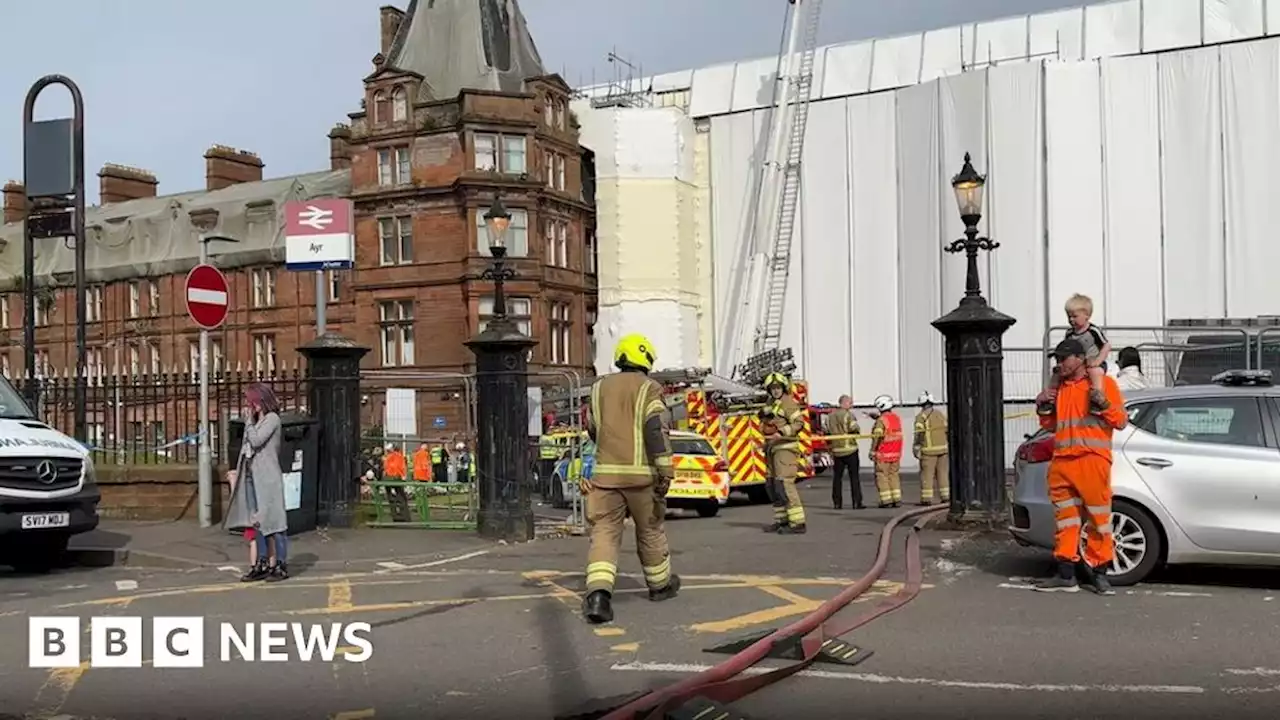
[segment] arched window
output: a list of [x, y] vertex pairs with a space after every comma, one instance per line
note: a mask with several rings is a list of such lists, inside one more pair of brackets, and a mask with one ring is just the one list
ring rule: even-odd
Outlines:
[[384, 91], [378, 90], [374, 95], [373, 119], [375, 124], [387, 122], [390, 118], [387, 95]]
[[396, 122], [401, 122], [408, 119], [408, 109], [407, 94], [403, 86], [397, 86], [392, 93], [392, 119]]

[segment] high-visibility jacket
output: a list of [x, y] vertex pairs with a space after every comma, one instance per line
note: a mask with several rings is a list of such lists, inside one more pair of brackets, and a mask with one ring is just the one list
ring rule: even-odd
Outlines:
[[430, 455], [432, 464], [442, 464], [444, 461], [443, 450], [438, 447], [431, 449]]
[[770, 409], [773, 414], [772, 422], [774, 432], [771, 438], [766, 440], [766, 451], [789, 450], [795, 452], [801, 451], [798, 436], [803, 427], [805, 409], [800, 405], [788, 394], [770, 404]]
[[414, 454], [412, 458], [413, 474], [415, 480], [424, 481], [430, 480], [431, 466], [432, 465], [430, 453], [424, 449], [418, 449]]
[[914, 424], [914, 436], [913, 447], [917, 454], [924, 456], [940, 456], [948, 453], [948, 425], [946, 415], [934, 407], [917, 414]]
[[385, 455], [383, 464], [384, 470], [383, 472], [384, 476], [397, 480], [404, 480], [406, 477], [407, 466], [405, 454], [397, 449], [389, 452]]
[[1112, 462], [1112, 435], [1114, 430], [1126, 428], [1128, 419], [1122, 395], [1114, 379], [1109, 376], [1103, 376], [1104, 393], [1110, 402], [1110, 408], [1101, 414], [1091, 414], [1089, 397], [1091, 385], [1087, 378], [1065, 380], [1059, 385], [1054, 415], [1039, 415], [1041, 428], [1054, 431], [1055, 441], [1054, 458], [1068, 458], [1094, 454]]
[[903, 443], [901, 419], [893, 410], [883, 413], [876, 422], [872, 432], [873, 440], [877, 441], [874, 458], [878, 462], [892, 463], [901, 461]]
[[559, 454], [559, 450], [553, 438], [544, 435], [540, 438], [539, 445], [539, 458], [545, 460], [553, 460], [558, 458]]
[[[625, 488], [650, 486], [662, 477], [670, 477], [672, 473], [670, 442], [667, 438], [661, 386], [643, 373], [635, 371], [623, 371], [602, 378], [592, 385], [588, 429], [592, 432], [596, 446], [595, 463], [592, 473], [592, 485], [602, 488]], [[645, 426], [654, 418], [662, 425], [661, 446], [655, 446], [646, 440]]]
[[[828, 433], [833, 436], [844, 435], [855, 435], [860, 434], [860, 428], [851, 410], [840, 408], [829, 414], [828, 421]], [[828, 440], [830, 450], [833, 456], [840, 457], [846, 457], [858, 452], [858, 440], [851, 438]]]

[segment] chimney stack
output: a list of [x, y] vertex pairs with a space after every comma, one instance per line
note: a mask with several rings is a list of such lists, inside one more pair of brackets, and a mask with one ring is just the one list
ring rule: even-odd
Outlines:
[[211, 191], [222, 189], [236, 184], [262, 181], [264, 164], [256, 154], [222, 145], [214, 145], [204, 155], [206, 162], [206, 190]]
[[108, 163], [97, 173], [100, 180], [100, 204], [105, 205], [137, 199], [156, 197], [158, 182], [155, 176], [150, 172], [136, 168]]
[[382, 6], [380, 10], [380, 40], [381, 54], [385, 57], [388, 53], [395, 37], [404, 18], [404, 12], [392, 6]]
[[3, 225], [22, 221], [26, 214], [26, 204], [25, 187], [21, 182], [11, 180], [3, 186]]
[[351, 165], [350, 148], [349, 144], [351, 135], [349, 126], [342, 124], [337, 124], [329, 133], [331, 156], [331, 170], [349, 169]]

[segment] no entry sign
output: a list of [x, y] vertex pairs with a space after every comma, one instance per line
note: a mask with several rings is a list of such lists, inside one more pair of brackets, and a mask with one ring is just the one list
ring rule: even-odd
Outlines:
[[218, 328], [226, 319], [229, 308], [229, 287], [225, 276], [215, 267], [205, 264], [194, 266], [186, 278], [186, 300], [188, 312], [193, 321], [202, 328], [210, 330]]

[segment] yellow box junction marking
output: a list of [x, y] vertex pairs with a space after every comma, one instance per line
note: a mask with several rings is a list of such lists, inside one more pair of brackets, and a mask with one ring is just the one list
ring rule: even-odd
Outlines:
[[614, 652], [638, 652], [641, 643], [635, 642], [630, 643], [626, 643], [615, 645], [610, 647], [610, 650]]
[[[694, 624], [689, 629], [697, 633], [727, 633], [741, 630], [754, 626], [809, 613], [821, 606], [826, 601], [818, 601], [807, 598], [773, 584], [762, 584], [753, 586], [762, 591], [785, 601], [785, 605], [747, 613], [721, 620]], [[893, 594], [901, 590], [904, 584], [890, 581], [877, 581], [868, 591], [853, 602], [860, 602]]]
[[336, 612], [343, 612], [348, 610], [353, 607], [352, 602], [352, 586], [349, 580], [341, 579], [330, 583], [328, 587], [328, 608]]
[[35, 708], [33, 713], [36, 718], [51, 718], [57, 715], [67, 700], [72, 691], [83, 675], [89, 668], [89, 663], [85, 662], [74, 668], [60, 668], [52, 670], [38, 692], [34, 704]]

